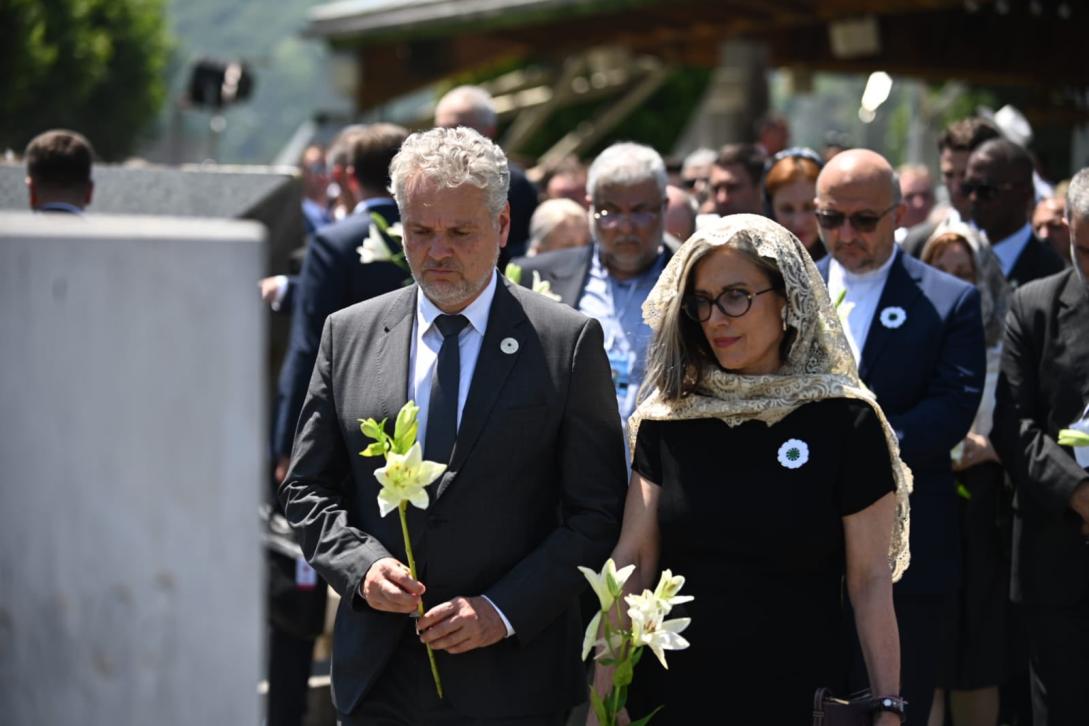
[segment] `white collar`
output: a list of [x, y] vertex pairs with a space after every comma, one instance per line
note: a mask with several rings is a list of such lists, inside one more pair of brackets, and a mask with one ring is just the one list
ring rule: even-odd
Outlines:
[[[493, 269], [489, 282], [481, 293], [463, 310], [459, 314], [465, 316], [468, 320], [470, 325], [479, 333], [483, 335], [487, 326], [487, 321], [498, 283], [496, 271]], [[420, 336], [424, 334], [430, 329], [436, 317], [444, 313], [423, 293], [422, 288], [417, 287], [417, 323]]]

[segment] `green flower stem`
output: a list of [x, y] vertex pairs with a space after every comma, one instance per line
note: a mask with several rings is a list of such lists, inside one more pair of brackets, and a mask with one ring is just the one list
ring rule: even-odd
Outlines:
[[[413, 579], [417, 580], [417, 571], [410, 539], [406, 516], [407, 502], [401, 501], [398, 509], [407, 557], [409, 561], [410, 573]], [[430, 646], [425, 644], [433, 678], [439, 699], [443, 699], [444, 694], [434, 654]], [[418, 614], [421, 618], [424, 614], [422, 599], [418, 604]]]

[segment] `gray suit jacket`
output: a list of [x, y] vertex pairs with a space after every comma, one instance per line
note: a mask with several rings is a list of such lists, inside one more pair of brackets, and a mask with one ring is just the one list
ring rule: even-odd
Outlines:
[[[450, 704], [460, 713], [477, 718], [503, 718], [559, 711], [585, 699], [584, 671], [580, 663], [581, 626], [575, 602], [585, 583], [576, 566], [600, 567], [618, 537], [626, 486], [621, 430], [599, 323], [500, 278], [447, 474], [429, 488], [432, 501], [426, 512], [409, 506], [409, 524], [420, 580], [426, 584], [425, 608], [458, 596], [487, 595], [509, 619], [517, 635], [490, 647], [459, 655], [435, 654]], [[350, 713], [375, 682], [410, 622], [406, 616], [373, 611], [356, 594], [363, 576], [374, 561], [389, 555], [406, 562], [398, 516], [380, 517], [376, 499], [379, 487], [372, 473], [383, 461], [358, 455], [368, 445], [360, 431], [360, 418], [393, 419], [407, 398], [409, 357], [417, 287], [411, 286], [336, 312], [328, 318], [299, 426], [291, 468], [279, 494], [288, 518], [296, 529], [307, 559], [342, 597], [334, 631], [333, 694], [338, 711]], [[518, 342], [517, 352], [504, 353], [499, 344], [509, 337]]]

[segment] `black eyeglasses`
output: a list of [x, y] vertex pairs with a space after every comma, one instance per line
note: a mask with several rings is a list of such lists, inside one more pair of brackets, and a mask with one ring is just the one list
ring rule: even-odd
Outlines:
[[967, 198], [975, 194], [980, 201], [988, 201], [994, 198], [1002, 191], [1008, 191], [1018, 186], [1017, 184], [1011, 183], [996, 184], [963, 182], [960, 188], [962, 196]]
[[712, 300], [700, 295], [690, 295], [685, 297], [682, 302], [682, 306], [686, 315], [697, 322], [705, 322], [710, 319], [712, 312], [712, 305], [717, 308], [723, 314], [729, 317], [736, 318], [743, 316], [750, 310], [752, 303], [756, 296], [769, 292], [775, 289], [774, 287], [752, 293], [741, 289], [729, 289], [725, 290]]
[[818, 222], [821, 227], [828, 230], [834, 230], [840, 228], [846, 219], [856, 231], [865, 233], [872, 232], [883, 217], [899, 205], [895, 204], [877, 214], [870, 212], [857, 212], [848, 215], [834, 210], [817, 210], [815, 214]]

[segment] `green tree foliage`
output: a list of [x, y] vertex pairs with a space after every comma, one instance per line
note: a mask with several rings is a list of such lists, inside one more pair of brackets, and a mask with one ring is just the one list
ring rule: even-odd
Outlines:
[[104, 160], [120, 160], [133, 150], [155, 117], [165, 97], [164, 75], [171, 44], [165, 27], [162, 0], [2, 0], [0, 8], [0, 147], [20, 151], [33, 136], [50, 128], [69, 128], [85, 134]]

